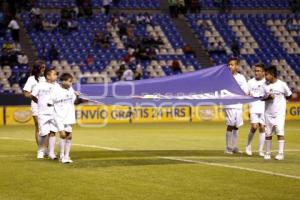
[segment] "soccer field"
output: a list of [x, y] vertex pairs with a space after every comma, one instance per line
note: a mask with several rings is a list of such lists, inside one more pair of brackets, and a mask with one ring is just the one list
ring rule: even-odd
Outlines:
[[[31, 199], [97, 199], [152, 200], [168, 199], [172, 200], [241, 199], [279, 199], [298, 200], [300, 195], [300, 125], [298, 121], [289, 121], [286, 126], [286, 152], [284, 161], [264, 160], [256, 155], [248, 158], [245, 154], [229, 155], [224, 154], [225, 127], [224, 123], [216, 123], [206, 122], [195, 124], [137, 124], [133, 125], [123, 124], [110, 125], [104, 128], [82, 128], [77, 125], [74, 129], [73, 144], [71, 155], [74, 163], [64, 165], [52, 160], [37, 160], [34, 140], [33, 127], [29, 126], [0, 128], [0, 199]], [[240, 150], [244, 151], [249, 124], [247, 124], [241, 129], [239, 142]], [[273, 138], [273, 149], [277, 150], [277, 141]], [[257, 149], [257, 137], [255, 137], [253, 150]]]

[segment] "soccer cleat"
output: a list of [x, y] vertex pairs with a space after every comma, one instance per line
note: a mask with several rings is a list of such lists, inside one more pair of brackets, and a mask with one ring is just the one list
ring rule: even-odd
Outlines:
[[44, 151], [44, 155], [46, 158], [49, 154], [48, 149], [45, 149]]
[[279, 153], [275, 156], [275, 160], [284, 160], [284, 156], [283, 153]]
[[226, 154], [233, 154], [232, 149], [230, 148], [226, 148], [225, 153]]
[[44, 152], [42, 151], [38, 151], [37, 155], [37, 159], [44, 159]]
[[266, 154], [262, 151], [260, 151], [259, 154], [260, 157], [264, 157], [265, 155]]
[[266, 160], [270, 160], [271, 158], [271, 154], [270, 153], [266, 153], [264, 156], [265, 161]]
[[73, 161], [69, 158], [71, 157], [66, 158], [68, 157], [64, 157], [61, 162], [64, 164], [73, 163]]
[[252, 156], [251, 146], [246, 146], [246, 147], [245, 151], [248, 156]]
[[57, 158], [55, 154], [53, 155], [50, 154], [49, 153], [48, 158], [52, 160], [56, 160]]
[[234, 147], [232, 151], [235, 155], [236, 154], [240, 153], [238, 148], [236, 147]]

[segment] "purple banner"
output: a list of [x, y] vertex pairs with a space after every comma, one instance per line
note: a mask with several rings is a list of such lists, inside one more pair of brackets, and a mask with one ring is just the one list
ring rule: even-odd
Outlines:
[[122, 81], [109, 84], [79, 84], [75, 86], [75, 89], [88, 98], [109, 105], [117, 104], [120, 105], [145, 106], [153, 105], [160, 106], [185, 105], [189, 105], [193, 106], [198, 105], [227, 105], [240, 103], [244, 104], [258, 100], [245, 94], [234, 78], [226, 65], [221, 65], [219, 66], [213, 67], [189, 73], [159, 78], [149, 79], [137, 81]]

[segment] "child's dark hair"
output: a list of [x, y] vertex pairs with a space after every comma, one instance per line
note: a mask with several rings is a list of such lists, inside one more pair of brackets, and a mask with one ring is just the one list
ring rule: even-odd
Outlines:
[[231, 57], [229, 58], [227, 63], [230, 63], [232, 61], [237, 61], [235, 62], [239, 63], [239, 59], [236, 57]]
[[270, 66], [264, 70], [269, 73], [276, 78], [277, 78], [278, 72], [276, 66], [272, 65]]
[[47, 78], [47, 77], [51, 72], [56, 70], [55, 67], [49, 67], [51, 68], [46, 68], [44, 74], [45, 78]]
[[265, 65], [262, 63], [257, 63], [253, 66], [256, 67], [258, 67], [262, 69], [264, 72], [265, 70]]
[[71, 79], [73, 79], [73, 76], [69, 73], [63, 73], [60, 77], [60, 81], [65, 81]]
[[45, 62], [41, 60], [37, 60], [33, 65], [31, 71], [31, 75], [34, 76], [35, 79], [38, 83], [39, 79], [41, 72], [41, 66], [45, 64]]

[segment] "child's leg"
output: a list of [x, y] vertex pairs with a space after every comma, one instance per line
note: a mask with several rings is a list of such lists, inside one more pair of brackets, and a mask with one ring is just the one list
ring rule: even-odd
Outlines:
[[72, 137], [72, 133], [71, 132], [67, 132], [66, 142], [65, 151], [65, 158], [68, 158], [69, 160], [70, 156], [71, 145]]
[[232, 147], [231, 149], [232, 143], [232, 135], [233, 127], [231, 126], [227, 126], [226, 133], [226, 152], [227, 150], [229, 154], [229, 151], [232, 151]]
[[65, 152], [66, 137], [66, 136], [64, 132], [60, 132], [60, 159], [63, 159]]
[[34, 123], [35, 127], [35, 139], [38, 146], [39, 146], [39, 129], [38, 120], [37, 116], [33, 116]]
[[56, 158], [55, 153], [55, 145], [56, 139], [55, 132], [53, 132], [51, 131], [49, 135], [49, 158], [54, 159]]
[[266, 145], [266, 154], [271, 155], [272, 140], [272, 136], [267, 136], [265, 141]]
[[247, 146], [251, 146], [254, 136], [255, 133], [258, 127], [258, 124], [256, 123], [251, 123], [251, 127], [248, 134]]
[[232, 130], [233, 134], [233, 140], [232, 138], [233, 144], [233, 149], [236, 150], [238, 149], [238, 127], [234, 127], [233, 132]]
[[260, 124], [259, 131], [259, 153], [263, 153], [263, 149], [265, 141], [266, 134], [265, 133], [265, 126], [262, 124]]
[[284, 152], [284, 148], [285, 140], [284, 136], [278, 135], [278, 146], [279, 144], [278, 148], [278, 152], [279, 154], [283, 154]]

